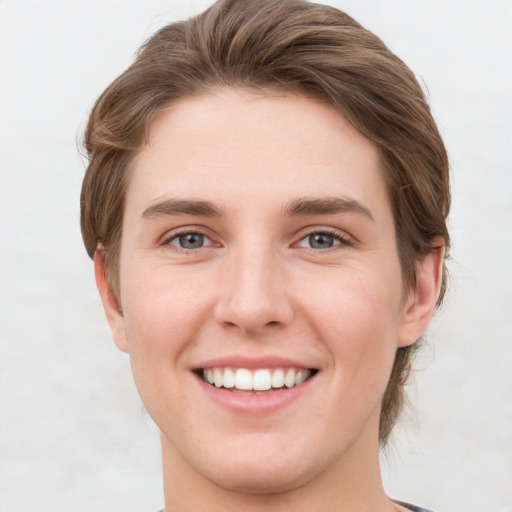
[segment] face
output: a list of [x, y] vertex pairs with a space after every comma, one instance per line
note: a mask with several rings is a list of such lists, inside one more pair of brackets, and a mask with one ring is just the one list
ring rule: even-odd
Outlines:
[[226, 91], [173, 104], [152, 123], [148, 142], [136, 159], [127, 192], [120, 257], [120, 315], [104, 291], [104, 301], [117, 345], [130, 354], [135, 381], [145, 406], [162, 431], [164, 461], [195, 478], [203, 478], [225, 489], [256, 492], [276, 492], [297, 487], [360, 462], [376, 450], [381, 398], [386, 387], [397, 347], [413, 343], [423, 328], [410, 320], [415, 298], [405, 297], [396, 246], [393, 217], [376, 148], [329, 108], [309, 99], [289, 96], [263, 97], [247, 92]]

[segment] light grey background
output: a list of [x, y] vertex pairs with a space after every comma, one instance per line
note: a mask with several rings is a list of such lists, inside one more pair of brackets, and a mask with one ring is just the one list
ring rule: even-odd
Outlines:
[[[199, 12], [208, 1], [2, 0], [0, 6], [1, 67], [0, 200], [0, 512], [47, 512], [156, 511], [163, 504], [157, 431], [143, 410], [132, 382], [127, 357], [114, 348], [94, 285], [92, 265], [83, 249], [78, 226], [78, 198], [84, 167], [75, 145], [93, 101], [106, 85], [129, 64], [138, 46], [164, 23]], [[429, 346], [424, 350], [411, 392], [416, 411], [405, 418], [395, 444], [383, 460], [389, 494], [445, 512], [512, 512], [512, 236], [512, 0], [365, 0], [330, 1], [376, 32], [411, 67], [428, 87], [431, 103], [452, 159], [454, 205], [450, 223], [453, 235], [452, 290], [447, 307], [431, 327]]]

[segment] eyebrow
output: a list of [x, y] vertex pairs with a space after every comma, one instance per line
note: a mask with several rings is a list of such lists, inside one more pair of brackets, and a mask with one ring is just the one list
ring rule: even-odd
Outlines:
[[[374, 219], [369, 209], [363, 204], [355, 199], [343, 197], [328, 197], [320, 198], [302, 197], [291, 200], [282, 210], [282, 215], [286, 217], [329, 214], [352, 213], [365, 217], [373, 221]], [[161, 216], [184, 215], [200, 216], [204, 217], [217, 218], [224, 216], [223, 211], [217, 206], [210, 201], [186, 199], [181, 199], [169, 198], [156, 203], [148, 207], [142, 214], [142, 218], [148, 218]]]
[[142, 218], [148, 218], [161, 216], [182, 215], [188, 215], [208, 217], [219, 217], [223, 216], [223, 212], [219, 208], [209, 201], [182, 199], [176, 199], [170, 198], [151, 205], [142, 214]]
[[368, 207], [355, 199], [343, 197], [329, 197], [319, 198], [303, 197], [292, 200], [284, 207], [282, 212], [284, 216], [303, 216], [329, 214], [352, 213], [362, 216], [374, 221], [374, 217]]

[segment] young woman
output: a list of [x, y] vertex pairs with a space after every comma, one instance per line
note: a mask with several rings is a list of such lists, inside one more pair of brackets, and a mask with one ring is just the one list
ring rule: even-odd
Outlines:
[[88, 253], [94, 259], [98, 286], [117, 347], [130, 354], [134, 378], [144, 404], [161, 431], [166, 511], [398, 511], [423, 509], [389, 499], [382, 486], [378, 457], [400, 413], [414, 350], [444, 292], [449, 237], [446, 224], [450, 201], [447, 154], [415, 75], [378, 38], [339, 10], [296, 0], [221, 0], [199, 16], [163, 28], [144, 45], [134, 63], [102, 93], [90, 116], [85, 141], [90, 160], [81, 195], [82, 232]]

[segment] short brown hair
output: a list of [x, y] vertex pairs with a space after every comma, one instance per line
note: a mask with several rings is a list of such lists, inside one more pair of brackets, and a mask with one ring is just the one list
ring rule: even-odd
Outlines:
[[[92, 258], [100, 243], [105, 253], [106, 267], [114, 293], [119, 296], [119, 257], [125, 194], [130, 174], [130, 163], [145, 143], [151, 122], [161, 110], [173, 102], [225, 87], [257, 90], [270, 95], [274, 91], [303, 94], [334, 107], [360, 132], [379, 148], [395, 221], [398, 252], [406, 291], [415, 286], [415, 265], [429, 251], [434, 237], [442, 237], [448, 250], [450, 242], [446, 221], [450, 206], [449, 165], [446, 151], [422, 90], [410, 69], [375, 36], [346, 14], [334, 8], [298, 0], [220, 0], [203, 13], [188, 20], [171, 24], [161, 29], [143, 45], [134, 63], [107, 88], [94, 105], [85, 133], [85, 146], [89, 162], [81, 193], [81, 229], [87, 252]], [[389, 382], [383, 398], [380, 425], [380, 441], [385, 444], [405, 402], [404, 385], [409, 375], [416, 344], [398, 349]], [[446, 274], [444, 270], [439, 305], [445, 292]]]

